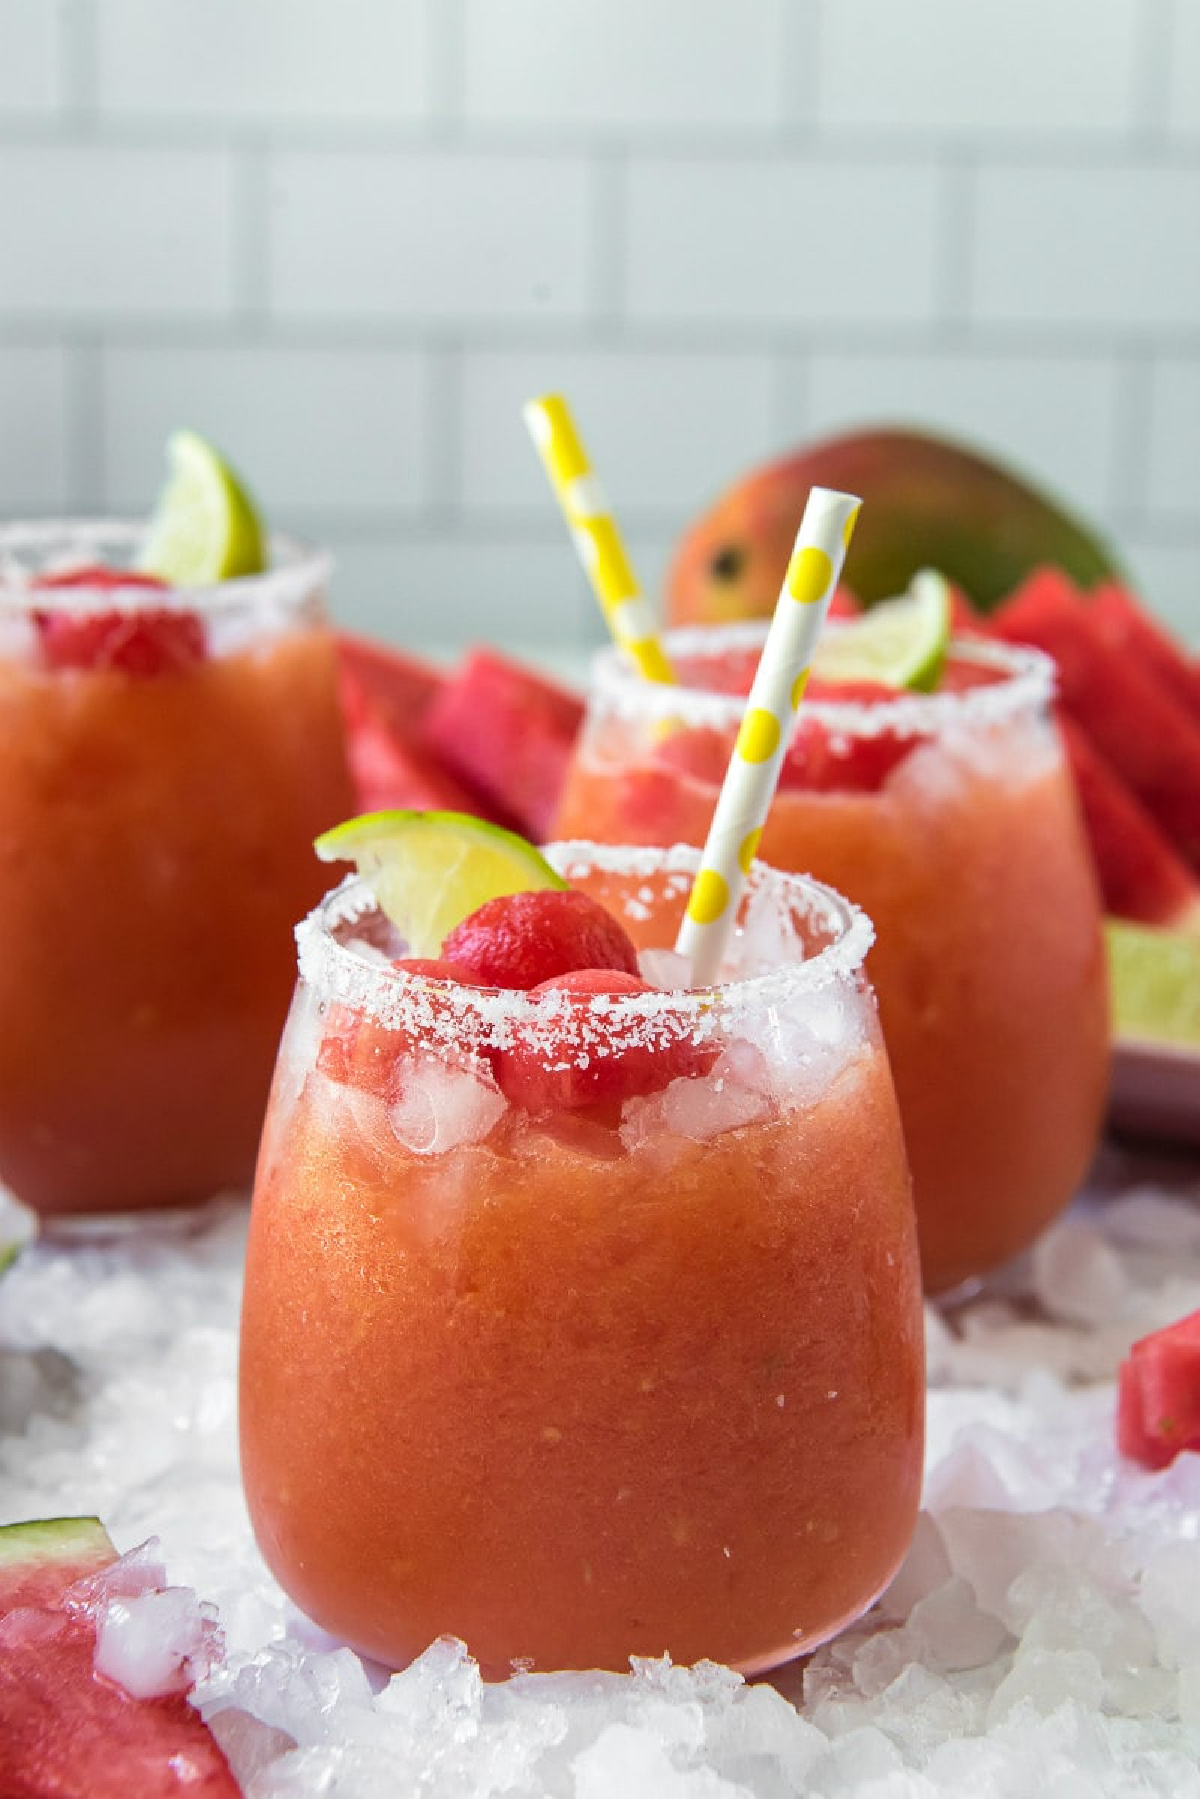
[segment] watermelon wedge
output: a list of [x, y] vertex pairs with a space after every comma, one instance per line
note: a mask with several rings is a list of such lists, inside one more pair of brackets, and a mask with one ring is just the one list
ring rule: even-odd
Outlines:
[[91, 1584], [118, 1560], [112, 1544], [98, 1519], [84, 1517], [19, 1523], [0, 1528], [0, 1792], [4, 1799], [240, 1799], [240, 1789], [225, 1758], [200, 1715], [182, 1692], [138, 1699], [96, 1671], [97, 1621]]
[[1145, 809], [1095, 747], [1081, 727], [1068, 716], [1060, 714], [1059, 723], [1072, 771], [1107, 914], [1174, 929], [1200, 929], [1200, 883]]
[[550, 835], [574, 740], [584, 715], [581, 699], [557, 683], [486, 647], [469, 650], [461, 666], [446, 680], [424, 718], [425, 739], [447, 768], [504, 813], [521, 834], [541, 843]]
[[441, 671], [429, 663], [389, 645], [362, 636], [341, 632], [335, 635], [343, 709], [352, 725], [361, 709], [393, 729], [409, 736], [419, 725], [424, 714], [445, 679]]
[[57, 1607], [67, 1589], [76, 1581], [99, 1572], [117, 1559], [117, 1552], [99, 1518], [84, 1516], [32, 1521], [0, 1527], [0, 1620], [19, 1607]]
[[1135, 1342], [1118, 1373], [1117, 1439], [1120, 1452], [1149, 1469], [1166, 1468], [1183, 1450], [1200, 1451], [1200, 1310]]
[[372, 711], [362, 707], [353, 723], [347, 715], [347, 758], [359, 812], [364, 813], [394, 809], [443, 810], [467, 813], [501, 823], [508, 822], [486, 800], [451, 773], [423, 744], [418, 733], [400, 732]]
[[1154, 679], [1196, 720], [1200, 720], [1200, 670], [1163, 627], [1144, 610], [1127, 590], [1113, 583], [1106, 583], [1095, 589], [1087, 601], [1089, 612], [1101, 638], [1114, 654], [1133, 662]]
[[446, 679], [443, 672], [413, 655], [367, 638], [339, 632], [336, 639], [339, 669], [339, 694], [346, 730], [347, 756], [360, 812], [395, 809], [448, 810], [469, 813], [499, 823], [511, 823], [509, 815], [448, 767], [426, 740], [423, 721]]
[[1088, 606], [1062, 571], [1046, 568], [1034, 574], [1006, 600], [991, 620], [996, 634], [1010, 641], [1034, 645], [1052, 656], [1058, 667], [1061, 708], [1081, 726], [1192, 869], [1200, 870], [1200, 719], [1194, 719], [1170, 693], [1133, 661], [1113, 654]]

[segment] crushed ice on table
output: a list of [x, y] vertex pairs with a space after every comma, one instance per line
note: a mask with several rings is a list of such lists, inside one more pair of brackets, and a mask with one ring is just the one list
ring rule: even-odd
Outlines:
[[394, 1799], [394, 1795], [588, 1799], [838, 1799], [1020, 1798], [1042, 1790], [1071, 1799], [1200, 1799], [1200, 1456], [1186, 1454], [1157, 1475], [1121, 1461], [1113, 1447], [1114, 1371], [1132, 1339], [1200, 1305], [1200, 1169], [1139, 1164], [1110, 1149], [1084, 1197], [1026, 1258], [978, 1292], [927, 1310], [931, 1379], [925, 1504], [907, 1560], [874, 1609], [811, 1657], [752, 1684], [724, 1668], [639, 1661], [628, 1674], [530, 1673], [488, 1684], [463, 1646], [446, 1638], [390, 1679], [305, 1621], [275, 1587], [253, 1545], [238, 1480], [234, 1394], [237, 1313], [246, 1210], [239, 1202], [72, 1234], [49, 1230], [0, 1280], [0, 1521], [72, 1512], [100, 1514], [122, 1552], [157, 1537], [165, 1598], [110, 1597], [105, 1656], [169, 1679], [171, 1657], [196, 1657], [204, 1628], [218, 1628], [225, 1647], [193, 1692], [250, 1799]]

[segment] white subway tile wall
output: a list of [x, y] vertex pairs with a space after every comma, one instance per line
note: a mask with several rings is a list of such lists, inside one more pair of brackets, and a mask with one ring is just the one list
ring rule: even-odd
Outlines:
[[0, 0], [0, 514], [147, 507], [161, 477], [166, 432], [184, 422], [220, 441], [250, 477], [274, 523], [328, 541], [339, 558], [334, 603], [346, 624], [440, 653], [483, 638], [570, 660], [603, 634], [519, 415], [522, 399], [552, 387], [569, 393], [646, 585], [656, 592], [682, 527], [740, 473], [810, 437], [868, 424], [929, 424], [1003, 456], [1104, 529], [1157, 613], [1200, 645], [1200, 0], [580, 0]]

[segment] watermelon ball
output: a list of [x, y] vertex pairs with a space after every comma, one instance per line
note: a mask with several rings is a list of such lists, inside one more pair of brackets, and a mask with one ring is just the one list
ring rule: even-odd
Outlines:
[[604, 907], [580, 891], [567, 888], [517, 892], [488, 900], [449, 932], [442, 945], [442, 955], [459, 966], [477, 985], [530, 991], [547, 981], [577, 970], [613, 970], [636, 977], [638, 968], [636, 947], [617, 919]]
[[429, 980], [438, 980], [459, 985], [474, 985], [478, 984], [467, 969], [460, 963], [444, 957], [436, 958], [411, 957], [395, 960], [392, 965], [397, 970]]
[[[519, 1041], [495, 1055], [494, 1076], [508, 1101], [534, 1113], [614, 1105], [661, 1090], [678, 1078], [704, 1074], [718, 1054], [714, 1045], [695, 1043], [681, 1022], [675, 1034], [664, 1035], [662, 1024], [656, 1021], [653, 1042], [631, 1043], [612, 1055], [590, 1053], [576, 1061], [579, 1029], [564, 1028], [561, 1045]], [[553, 993], [567, 995], [568, 1012], [575, 1012], [583, 1024], [595, 999], [656, 991], [638, 976], [618, 970], [591, 968], [569, 972], [537, 984], [531, 995], [536, 998]]]

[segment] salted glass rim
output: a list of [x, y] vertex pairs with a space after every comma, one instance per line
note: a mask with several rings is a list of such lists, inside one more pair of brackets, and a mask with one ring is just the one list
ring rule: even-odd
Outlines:
[[[560, 1042], [564, 1018], [583, 1019], [608, 1041], [652, 1041], [665, 1025], [677, 1037], [682, 1025], [699, 1038], [717, 1034], [733, 1012], [788, 1006], [861, 971], [875, 935], [873, 924], [859, 906], [811, 875], [785, 872], [756, 861], [748, 885], [751, 897], [763, 893], [802, 902], [802, 916], [811, 926], [832, 932], [830, 941], [797, 961], [696, 989], [655, 989], [646, 993], [581, 996], [555, 992], [538, 996], [523, 991], [467, 986], [397, 970], [382, 954], [340, 940], [334, 931], [380, 912], [366, 880], [353, 874], [325, 896], [296, 929], [299, 976], [318, 998], [345, 1004], [390, 1028], [417, 1029], [435, 1043], [502, 1046], [514, 1040]], [[635, 879], [665, 874], [679, 877], [684, 893], [700, 864], [700, 853], [691, 846], [654, 847], [599, 845], [579, 838], [545, 846], [544, 855], [562, 873], [585, 868]]]
[[[981, 728], [1045, 709], [1054, 697], [1058, 677], [1054, 661], [1038, 649], [967, 636], [952, 636], [949, 654], [954, 660], [1001, 672], [1002, 679], [972, 688], [925, 693], [903, 690], [868, 701], [805, 695], [803, 715], [818, 719], [831, 732], [848, 736], [874, 736], [883, 732], [930, 737], [960, 725]], [[684, 684], [647, 681], [617, 644], [606, 645], [596, 651], [591, 662], [590, 701], [601, 701], [624, 717], [679, 720], [688, 725], [736, 728], [744, 713], [747, 697]], [[728, 652], [761, 648], [770, 621], [757, 620], [718, 625], [677, 627], [661, 637], [669, 657], [717, 657]], [[833, 638], [854, 621], [828, 620], [826, 634]]]
[[[259, 606], [303, 605], [328, 583], [334, 561], [329, 551], [287, 532], [270, 532], [268, 538], [272, 561], [264, 571], [207, 584], [176, 585], [163, 590], [137, 585], [106, 587], [77, 586], [53, 590], [55, 609], [86, 611], [100, 603], [105, 610], [142, 611], [162, 606], [164, 590], [174, 606], [183, 602], [207, 615]], [[23, 564], [20, 555], [61, 549], [63, 569], [75, 562], [99, 560], [94, 551], [102, 547], [134, 550], [147, 534], [148, 520], [82, 516], [9, 521], [0, 525], [0, 611], [27, 613], [32, 606], [46, 607], [45, 591], [32, 586], [30, 577], [43, 563]]]

